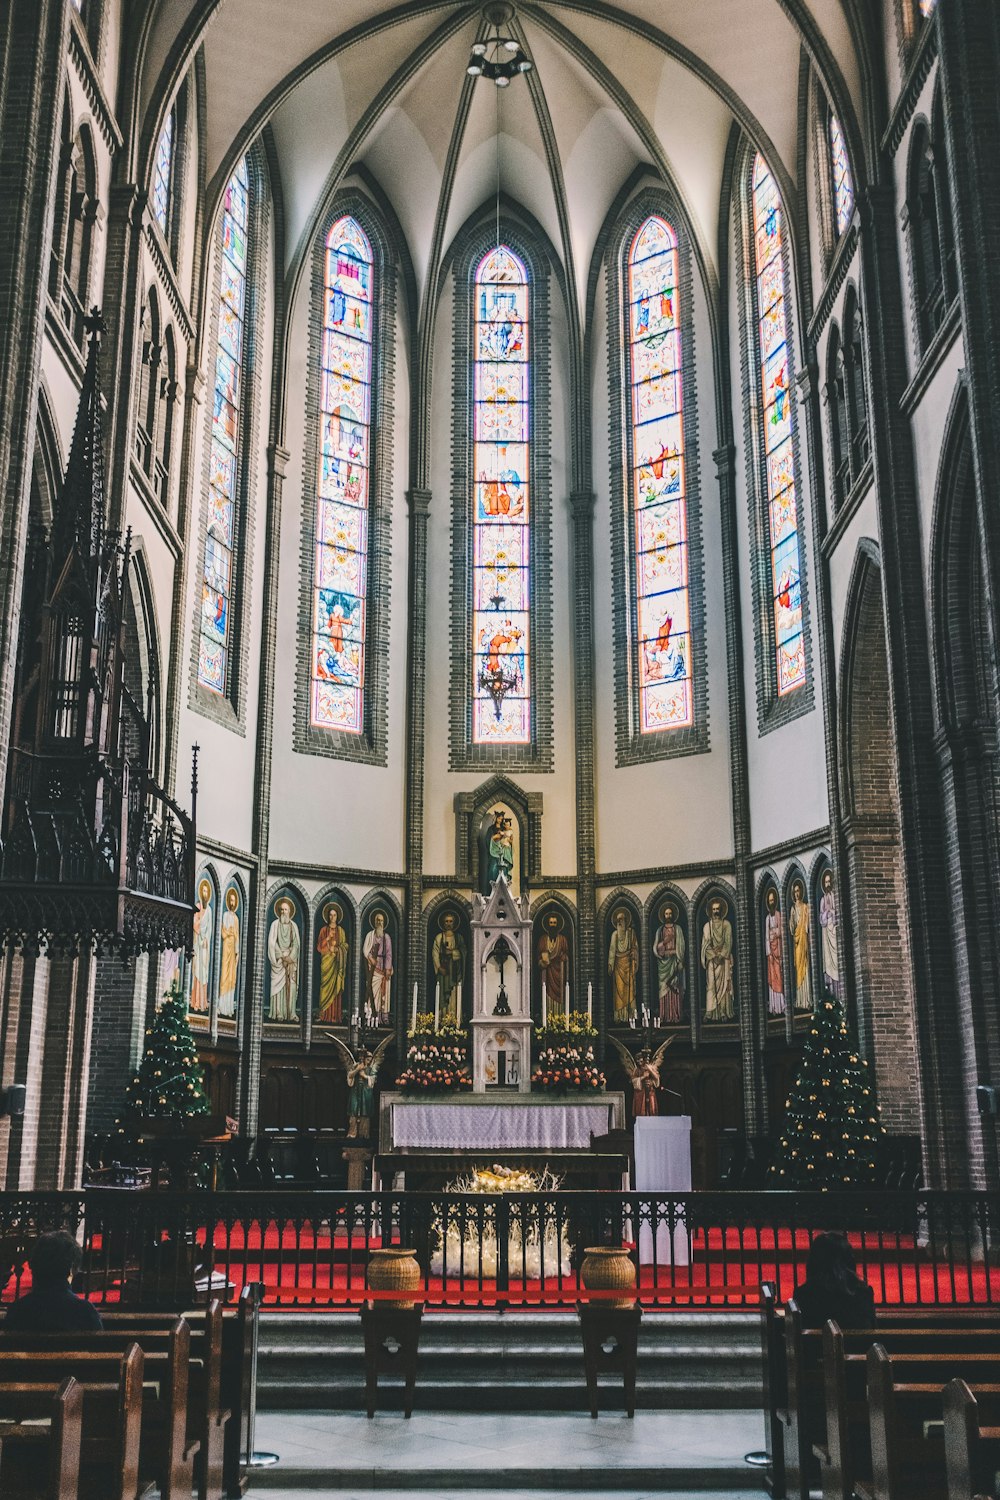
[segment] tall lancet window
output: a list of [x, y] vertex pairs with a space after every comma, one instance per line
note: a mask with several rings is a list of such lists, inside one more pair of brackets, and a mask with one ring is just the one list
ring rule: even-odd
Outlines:
[[769, 599], [766, 606], [771, 616], [763, 631], [774, 653], [776, 695], [780, 699], [801, 689], [806, 682], [800, 550], [800, 525], [793, 432], [789, 353], [790, 327], [786, 298], [787, 274], [783, 208], [778, 188], [760, 153], [753, 160], [751, 179], [753, 241], [754, 303], [758, 352], [760, 463], [765, 478], [766, 532], [769, 555]]
[[682, 398], [682, 355], [678, 300], [678, 260], [676, 235], [665, 219], [655, 215], [646, 219], [633, 239], [628, 258], [626, 324], [631, 405], [631, 500], [634, 512], [633, 549], [636, 607], [635, 670], [640, 702], [640, 732], [648, 735], [693, 724], [692, 664], [688, 575], [688, 540]]
[[175, 112], [172, 107], [166, 118], [158, 141], [154, 163], [152, 191], [152, 205], [154, 215], [164, 236], [168, 234], [171, 210]]
[[355, 217], [343, 216], [334, 223], [326, 239], [321, 364], [319, 460], [310, 715], [313, 727], [361, 735], [365, 728], [366, 653], [371, 445], [372, 335], [376, 293], [372, 245]]
[[217, 299], [218, 328], [210, 442], [208, 518], [204, 559], [198, 666], [198, 683], [219, 694], [231, 696], [233, 612], [237, 581], [246, 396], [247, 357], [248, 231], [251, 215], [251, 189], [247, 158], [242, 158], [231, 178], [224, 197], [219, 239]]
[[529, 278], [524, 262], [507, 247], [499, 246], [484, 255], [474, 277], [472, 471], [473, 475], [472, 738], [476, 744], [507, 746], [530, 744], [532, 738], [530, 676], [531, 542], [531, 502], [529, 475], [531, 353], [529, 319]]
[[829, 135], [831, 170], [836, 228], [838, 238], [844, 234], [850, 224], [854, 209], [854, 195], [853, 182], [843, 133], [838, 118], [832, 112], [829, 116]]

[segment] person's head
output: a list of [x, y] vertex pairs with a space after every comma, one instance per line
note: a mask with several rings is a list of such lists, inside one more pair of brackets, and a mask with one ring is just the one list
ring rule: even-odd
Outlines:
[[620, 931], [624, 930], [627, 924], [628, 918], [628, 914], [625, 910], [620, 908], [615, 913], [613, 919], [615, 927]]
[[291, 919], [291, 903], [286, 900], [283, 900], [278, 903], [277, 910], [277, 915], [279, 920], [283, 925], [287, 925]]
[[33, 1283], [37, 1285], [48, 1285], [71, 1280], [80, 1267], [82, 1260], [80, 1248], [73, 1236], [65, 1229], [43, 1233], [34, 1243], [28, 1257]]
[[831, 891], [833, 887], [833, 880], [832, 871], [826, 870], [823, 875], [822, 880], [822, 886], [825, 892]]
[[710, 904], [710, 916], [714, 919], [720, 919], [722, 912], [722, 908], [720, 900], [717, 899], [713, 899]]
[[675, 922], [675, 908], [669, 903], [662, 908], [661, 914], [661, 918], [664, 924], [670, 925]]
[[450, 914], [446, 914], [442, 919], [441, 927], [443, 932], [447, 933], [454, 932], [456, 925], [456, 920], [454, 916]]
[[846, 1237], [842, 1234], [834, 1232], [823, 1232], [816, 1235], [811, 1242], [808, 1254], [806, 1272], [808, 1280], [847, 1283], [856, 1279], [856, 1263], [854, 1253]]
[[767, 891], [767, 906], [769, 911], [774, 912], [777, 906], [777, 891], [772, 887]]
[[546, 919], [546, 925], [550, 932], [556, 933], [561, 925], [559, 916], [555, 913], [550, 913]]
[[238, 894], [235, 889], [231, 888], [227, 891], [226, 900], [226, 905], [229, 910], [235, 912], [238, 906]]
[[796, 881], [792, 888], [793, 900], [800, 905], [804, 899], [804, 888], [801, 882]]
[[374, 915], [373, 922], [374, 929], [377, 935], [381, 936], [385, 929], [386, 923], [386, 916], [382, 911], [378, 911]]

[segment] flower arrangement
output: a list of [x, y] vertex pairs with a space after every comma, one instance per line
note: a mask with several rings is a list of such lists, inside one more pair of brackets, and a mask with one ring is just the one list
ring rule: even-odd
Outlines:
[[[396, 1080], [396, 1086], [405, 1092], [418, 1094], [438, 1092], [445, 1093], [472, 1090], [472, 1080], [468, 1064], [468, 1032], [452, 1025], [441, 1028], [437, 1033], [430, 1028], [410, 1032], [405, 1069]], [[433, 1017], [417, 1016], [418, 1025], [428, 1018], [433, 1026]]]
[[549, 1011], [544, 1027], [536, 1028], [536, 1039], [541, 1043], [560, 1041], [569, 1036], [583, 1038], [597, 1038], [597, 1031], [587, 1011]]
[[541, 1090], [590, 1092], [606, 1088], [606, 1075], [597, 1067], [593, 1046], [558, 1045], [545, 1047], [538, 1054], [537, 1062], [532, 1074], [532, 1086]]

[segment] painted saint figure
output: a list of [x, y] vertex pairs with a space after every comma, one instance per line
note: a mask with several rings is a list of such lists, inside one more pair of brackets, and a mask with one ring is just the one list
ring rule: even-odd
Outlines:
[[335, 1024], [343, 1023], [343, 997], [347, 973], [349, 946], [347, 936], [343, 926], [343, 910], [337, 902], [331, 901], [324, 906], [322, 914], [325, 924], [319, 933], [316, 946], [320, 957], [319, 1002], [318, 1021]]
[[794, 1009], [798, 1011], [812, 1011], [809, 939], [809, 910], [804, 899], [803, 882], [796, 880], [792, 890], [792, 906], [789, 916], [789, 930], [792, 938], [795, 987]]
[[636, 1016], [637, 977], [639, 965], [639, 949], [630, 911], [622, 906], [615, 911], [608, 955], [608, 973], [611, 980], [613, 1015], [613, 1023], [619, 1025], [631, 1025]]
[[241, 945], [239, 913], [239, 892], [231, 885], [226, 891], [225, 906], [221, 921], [221, 963], [218, 1008], [218, 1016], [225, 1018], [234, 1018], [236, 1013], [236, 996]]
[[569, 979], [569, 945], [563, 929], [564, 923], [562, 916], [557, 911], [550, 911], [543, 919], [537, 954], [542, 984], [545, 994], [545, 1007], [548, 1015], [563, 1012], [565, 999], [565, 987]]
[[191, 967], [192, 982], [189, 1008], [192, 1013], [207, 1014], [210, 1006], [209, 993], [213, 934], [212, 885], [208, 878], [202, 878], [198, 890], [199, 904], [194, 913]]
[[706, 974], [706, 991], [705, 1020], [715, 1022], [732, 1021], [735, 1017], [733, 979], [733, 940], [732, 925], [727, 916], [728, 905], [721, 897], [713, 897], [710, 903], [708, 916], [703, 927], [701, 950], [701, 962]]
[[654, 939], [653, 950], [657, 962], [658, 976], [659, 1019], [662, 1025], [681, 1023], [685, 988], [685, 972], [686, 944], [683, 930], [676, 920], [676, 909], [672, 903], [667, 903], [660, 909], [660, 924]]
[[777, 890], [773, 886], [767, 891], [764, 927], [764, 941], [766, 960], [766, 972], [768, 992], [768, 1014], [777, 1016], [785, 1014], [785, 1001], [783, 979], [783, 933]]
[[283, 897], [276, 902], [274, 917], [269, 927], [267, 950], [270, 967], [270, 999], [268, 1019], [272, 1021], [296, 1021], [298, 1017], [297, 1004], [300, 950], [300, 937], [298, 928], [294, 920], [295, 908], [291, 898]]
[[502, 808], [496, 808], [493, 814], [493, 825], [489, 834], [487, 871], [490, 888], [499, 876], [503, 875], [508, 884], [512, 884], [514, 857], [512, 830], [512, 819], [505, 814]]
[[825, 987], [829, 994], [838, 1001], [843, 999], [839, 965], [838, 940], [839, 917], [832, 870], [826, 869], [821, 878], [822, 892], [819, 908], [820, 925], [822, 932], [822, 955]]
[[436, 984], [440, 984], [440, 1023], [455, 1023], [457, 1016], [457, 990], [464, 977], [465, 965], [465, 946], [455, 914], [445, 913], [440, 922], [440, 929], [433, 940], [432, 949], [432, 961]]
[[392, 939], [387, 930], [387, 919], [384, 911], [377, 909], [372, 918], [372, 928], [366, 935], [362, 947], [367, 973], [367, 982], [365, 1004], [365, 1023], [374, 1027], [388, 1025], [390, 1020], [391, 979], [393, 972], [393, 958]]

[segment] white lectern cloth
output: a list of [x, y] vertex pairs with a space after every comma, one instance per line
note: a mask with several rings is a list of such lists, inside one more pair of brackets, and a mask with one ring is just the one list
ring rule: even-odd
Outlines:
[[[691, 1117], [683, 1116], [640, 1117], [635, 1120], [634, 1133], [635, 1161], [635, 1188], [638, 1193], [687, 1193], [691, 1191]], [[690, 1262], [687, 1228], [680, 1223], [673, 1231], [673, 1264], [686, 1265]], [[656, 1259], [658, 1266], [670, 1266], [669, 1226], [664, 1222], [656, 1230]], [[639, 1264], [650, 1264], [653, 1260], [653, 1239], [651, 1227], [639, 1224]]]
[[606, 1096], [590, 1101], [563, 1100], [556, 1103], [515, 1103], [498, 1100], [475, 1105], [449, 1101], [392, 1102], [392, 1149], [589, 1149], [591, 1134], [603, 1134], [609, 1130], [612, 1105]]

